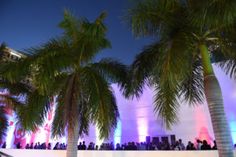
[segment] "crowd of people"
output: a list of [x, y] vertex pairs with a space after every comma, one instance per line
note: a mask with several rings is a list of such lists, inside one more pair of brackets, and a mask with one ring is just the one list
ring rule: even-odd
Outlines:
[[78, 146], [78, 150], [216, 150], [217, 148], [215, 141], [214, 144], [212, 147], [208, 144], [206, 140], [201, 141], [199, 140], [198, 140], [196, 145], [189, 141], [187, 145], [185, 146], [180, 138], [179, 140], [172, 144], [171, 144], [168, 142], [159, 142], [155, 144], [154, 143], [150, 143], [142, 142], [140, 143], [130, 142], [122, 144], [122, 145], [118, 143], [114, 146], [114, 144], [112, 143], [104, 143], [99, 147], [93, 143], [91, 142], [88, 146], [88, 148], [85, 144], [85, 142], [79, 144]]
[[[180, 139], [171, 144], [167, 141], [163, 142], [151, 143], [153, 142], [148, 143], [144, 142], [139, 143], [137, 142], [130, 142], [122, 144], [117, 143], [115, 146], [112, 142], [110, 143], [103, 143], [99, 146], [92, 142], [89, 143], [89, 145], [86, 145], [85, 141], [81, 142], [79, 142], [78, 149], [79, 150], [217, 150], [217, 146], [215, 140], [213, 146], [209, 145], [206, 140], [200, 141], [202, 140], [197, 140], [195, 144], [190, 141], [188, 143], [185, 147], [181, 139]], [[45, 144], [47, 143], [42, 143], [36, 142], [38, 143], [25, 144], [27, 145], [23, 148], [20, 143], [17, 143], [15, 147], [17, 149], [38, 149], [57, 150], [66, 150], [67, 145], [65, 143], [61, 143], [57, 142], [53, 147], [51, 143]], [[1, 148], [6, 148], [6, 142], [4, 142], [1, 146]], [[236, 143], [234, 146], [235, 150], [236, 148]]]

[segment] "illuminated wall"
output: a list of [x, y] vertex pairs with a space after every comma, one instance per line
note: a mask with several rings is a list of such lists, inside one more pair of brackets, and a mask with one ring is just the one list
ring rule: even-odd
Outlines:
[[[186, 144], [189, 140], [194, 141], [197, 139], [205, 139], [212, 143], [213, 143], [214, 137], [213, 131], [210, 119], [208, 108], [206, 103], [193, 107], [189, 107], [189, 105], [185, 102], [181, 103], [181, 108], [179, 112], [180, 122], [172, 127], [172, 130], [167, 130], [161, 126], [161, 121], [153, 112], [152, 97], [153, 99], [153, 90], [146, 88], [143, 95], [138, 99], [128, 100], [123, 98], [123, 97], [116, 86], [113, 87], [115, 91], [120, 110], [122, 126], [121, 130], [122, 134], [121, 139], [122, 142], [133, 141], [145, 141], [146, 136], [150, 135], [151, 137], [155, 136], [175, 134], [178, 138], [182, 138]], [[220, 83], [224, 100], [226, 113], [230, 127], [233, 140], [234, 143], [236, 143], [236, 83], [227, 76], [218, 67], [214, 66], [215, 73]]]
[[[105, 140], [104, 142], [125, 143], [130, 141], [141, 142], [146, 140], [146, 136], [152, 136], [150, 137], [165, 135], [175, 134], [178, 138], [182, 138], [185, 143], [190, 140], [193, 141], [198, 138], [201, 139], [206, 139], [210, 142], [214, 141], [214, 136], [210, 120], [208, 109], [206, 103], [197, 105], [196, 107], [191, 107], [186, 103], [182, 103], [181, 108], [179, 112], [180, 118], [180, 122], [171, 128], [173, 130], [167, 130], [162, 127], [161, 121], [153, 112], [153, 108], [152, 101], [153, 93], [152, 89], [145, 89], [144, 94], [138, 99], [128, 100], [123, 97], [116, 85], [112, 85], [114, 90], [119, 108], [120, 114], [120, 119], [117, 125], [117, 128], [112, 132], [109, 140]], [[214, 67], [215, 72], [218, 79], [221, 87], [225, 104], [225, 108], [231, 131], [232, 137], [235, 144], [236, 142], [236, 85], [235, 81], [229, 79], [221, 70], [216, 67]], [[44, 127], [40, 128], [38, 132], [32, 135], [26, 135], [26, 142], [43, 142], [47, 139], [48, 135], [48, 130], [50, 133], [50, 127], [51, 119], [45, 123]], [[91, 141], [99, 144], [104, 141], [98, 139], [98, 132], [95, 126], [90, 126], [89, 137], [82, 137], [79, 141], [85, 140], [87, 144]], [[15, 122], [11, 117], [10, 123], [12, 124], [9, 129], [8, 137], [6, 138], [8, 145], [13, 144], [13, 138], [15, 138], [11, 135], [15, 132], [16, 136], [19, 132], [15, 131]], [[50, 142], [65, 142], [66, 138], [61, 139], [47, 140]], [[23, 135], [20, 131], [18, 135]]]

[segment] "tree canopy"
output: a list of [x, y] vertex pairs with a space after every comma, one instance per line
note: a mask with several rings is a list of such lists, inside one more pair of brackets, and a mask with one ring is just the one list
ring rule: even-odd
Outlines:
[[179, 121], [177, 115], [181, 100], [186, 100], [191, 104], [195, 104], [202, 103], [205, 99], [203, 82], [203, 78], [205, 71], [203, 73], [203, 66], [201, 61], [200, 46], [202, 44], [206, 45], [210, 53], [212, 60], [234, 79], [235, 75], [235, 31], [235, 16], [236, 2], [232, 0], [206, 0], [202, 1], [196, 0], [148, 0], [144, 1], [138, 1], [126, 14], [125, 19], [130, 25], [135, 36], [148, 36], [156, 39], [153, 43], [146, 46], [136, 58], [131, 67], [130, 77], [133, 78], [126, 88], [126, 96], [134, 95], [139, 96], [143, 91], [144, 84], [154, 87], [156, 95], [154, 97], [155, 112], [163, 119], [167, 127]]

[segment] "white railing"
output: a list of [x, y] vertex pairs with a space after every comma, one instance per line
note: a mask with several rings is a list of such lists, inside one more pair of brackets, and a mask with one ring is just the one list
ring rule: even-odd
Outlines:
[[0, 151], [0, 157], [12, 157], [12, 156], [7, 154]]
[[[218, 157], [217, 151], [210, 151], [78, 151], [78, 157]], [[36, 150], [16, 149], [0, 149], [0, 151], [10, 155], [14, 157], [65, 157], [66, 155], [66, 151], [64, 150]], [[234, 153], [236, 157], [236, 150]]]

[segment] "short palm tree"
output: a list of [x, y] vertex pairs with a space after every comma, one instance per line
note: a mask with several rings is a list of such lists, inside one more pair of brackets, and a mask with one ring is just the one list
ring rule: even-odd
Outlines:
[[14, 83], [2, 78], [1, 77], [0, 84], [1, 91], [0, 94], [0, 139], [5, 139], [3, 138], [7, 135], [8, 123], [8, 117], [7, 115], [9, 111], [16, 111], [20, 109], [24, 104], [19, 98], [22, 96], [23, 96], [29, 92], [28, 89], [28, 85], [20, 82], [16, 83], [15, 81]]
[[0, 56], [1, 62], [3, 62], [5, 53], [6, 53], [6, 44], [5, 43], [1, 43], [0, 48]]
[[[0, 74], [0, 120], [0, 139], [3, 139], [6, 135], [7, 130], [8, 126], [8, 121], [7, 112], [11, 110], [14, 111], [18, 110], [23, 104], [24, 103], [20, 101], [19, 97], [24, 95], [28, 93], [29, 89], [29, 86], [26, 84], [22, 82], [13, 82], [7, 79], [2, 75]], [[8, 50], [6, 46], [6, 44], [2, 43], [0, 47], [0, 63], [1, 63], [0, 68], [2, 72], [3, 67], [4, 68], [6, 64], [11, 64], [9, 59], [7, 59]]]
[[100, 138], [107, 138], [112, 130], [116, 125], [119, 114], [116, 102], [110, 83], [115, 82], [121, 83], [125, 81], [126, 73], [126, 66], [112, 59], [103, 59], [98, 62], [94, 62], [94, 57], [105, 48], [110, 48], [110, 43], [106, 37], [106, 28], [103, 22], [106, 14], [102, 13], [94, 22], [90, 22], [85, 18], [77, 19], [66, 11], [64, 15], [64, 19], [59, 26], [64, 29], [64, 33], [62, 37], [55, 38], [46, 43], [36, 48], [32, 48], [27, 52], [33, 55], [18, 63], [4, 74], [9, 78], [15, 77], [14, 73], [20, 69], [24, 75], [27, 74], [34, 89], [31, 95], [26, 98], [26, 104], [24, 108], [18, 111], [19, 118], [20, 118], [22, 127], [28, 130], [34, 130], [37, 126], [42, 125], [45, 115], [50, 108], [49, 101], [51, 97], [55, 96], [57, 101], [54, 120], [52, 126], [52, 136], [63, 136], [67, 131], [67, 157], [77, 157], [77, 149], [78, 137], [88, 133], [89, 125], [91, 123], [96, 125], [100, 132]]
[[128, 12], [126, 18], [136, 36], [150, 36], [156, 38], [156, 42], [146, 46], [140, 54], [136, 56], [135, 60], [131, 66], [131, 80], [130, 85], [126, 86], [126, 96], [134, 95], [139, 96], [143, 91], [143, 86], [146, 84], [155, 88], [155, 101], [154, 99], [155, 110], [165, 123], [168, 128], [178, 121], [177, 113], [180, 106], [179, 102], [179, 98], [186, 100], [191, 104], [202, 103], [206, 98], [209, 109], [220, 157], [233, 157], [232, 144], [232, 139], [225, 114], [221, 90], [218, 82], [213, 70], [211, 61], [222, 61], [217, 63], [224, 71], [232, 77], [235, 77], [235, 59], [236, 55], [235, 42], [236, 2], [233, 0], [220, 1], [222, 0], [206, 0], [202, 1], [196, 0], [146, 0], [137, 2]]

